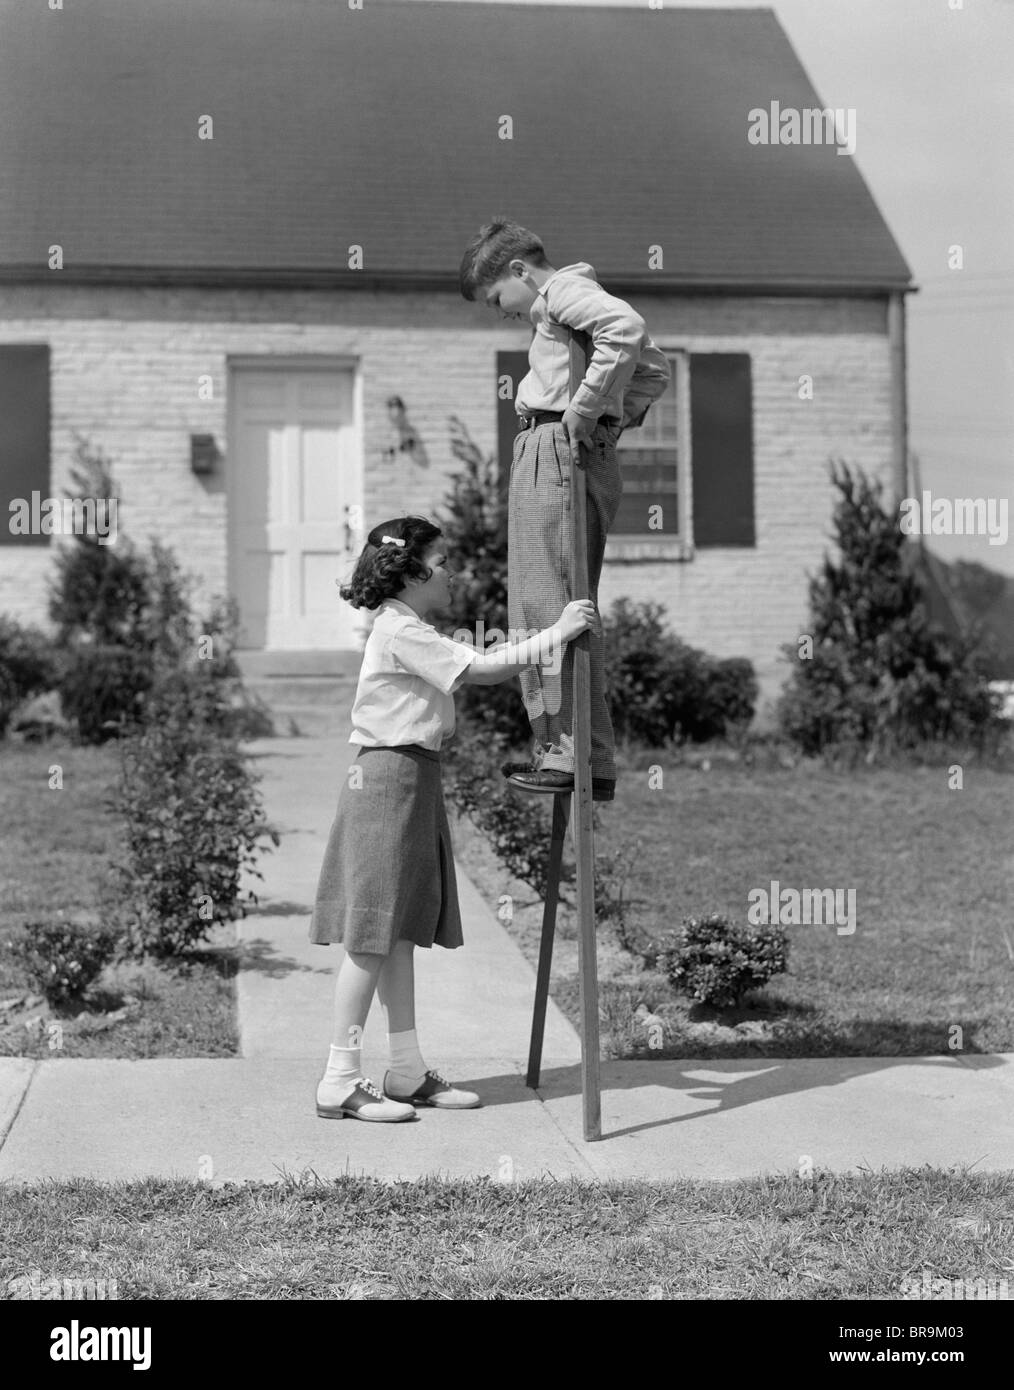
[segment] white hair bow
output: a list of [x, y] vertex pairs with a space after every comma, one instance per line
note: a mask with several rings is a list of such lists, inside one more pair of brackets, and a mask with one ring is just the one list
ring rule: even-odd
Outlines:
[[404, 548], [406, 543], [404, 539], [384, 535], [381, 539], [381, 543], [383, 544], [392, 543], [400, 548]]

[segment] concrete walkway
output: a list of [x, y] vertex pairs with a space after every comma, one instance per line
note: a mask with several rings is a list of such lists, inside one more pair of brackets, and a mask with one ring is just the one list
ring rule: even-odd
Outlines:
[[[873, 1059], [614, 1062], [602, 1064], [603, 1140], [583, 1142], [579, 1038], [552, 1003], [547, 1020], [542, 1087], [534, 1094], [523, 1084], [535, 975], [472, 883], [458, 870], [466, 944], [460, 951], [416, 951], [419, 1036], [427, 1060], [457, 1083], [480, 1091], [485, 1105], [468, 1113], [422, 1111], [416, 1121], [393, 1126], [319, 1120], [313, 1094], [327, 1055], [334, 976], [341, 948], [314, 946], [306, 939], [310, 907], [337, 795], [351, 752], [341, 735], [325, 737], [265, 740], [251, 746], [259, 759], [268, 813], [283, 837], [280, 848], [263, 859], [264, 884], [252, 880], [262, 906], [240, 926], [245, 959], [238, 990], [242, 1046], [241, 1058], [145, 1061], [0, 1059], [0, 1180], [80, 1176], [116, 1179], [156, 1175], [238, 1182], [312, 1171], [325, 1178], [346, 1172], [399, 1180], [430, 1174], [504, 1179], [574, 1176], [591, 1181], [625, 1177], [722, 1179], [798, 1171], [801, 1162], [823, 1170], [968, 1164], [980, 1171], [1014, 1168], [1014, 1055]], [[385, 1068], [383, 1015], [375, 1004], [363, 1041], [366, 1070], [379, 1082]]]

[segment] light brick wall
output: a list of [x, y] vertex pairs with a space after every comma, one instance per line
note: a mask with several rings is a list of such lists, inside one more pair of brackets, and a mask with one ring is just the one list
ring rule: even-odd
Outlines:
[[[204, 597], [226, 588], [225, 476], [195, 477], [189, 469], [189, 434], [210, 432], [227, 449], [227, 360], [234, 355], [350, 355], [360, 363], [366, 522], [409, 511], [434, 512], [457, 465], [450, 448], [447, 417], [457, 413], [485, 452], [496, 448], [495, 352], [527, 347], [529, 328], [505, 324], [452, 293], [100, 288], [45, 285], [0, 289], [0, 343], [47, 342], [51, 350], [53, 496], [68, 486], [76, 430], [109, 455], [120, 487], [120, 529], [141, 543], [154, 534], [177, 547], [183, 562], [199, 576]], [[679, 636], [718, 655], [747, 655], [756, 665], [767, 705], [786, 674], [777, 649], [805, 628], [807, 579], [828, 546], [832, 493], [826, 473], [829, 456], [838, 455], [891, 482], [891, 394], [885, 305], [875, 301], [632, 296], [660, 347], [751, 354], [754, 398], [756, 548], [704, 549], [688, 562], [609, 563], [599, 593], [604, 608], [620, 595], [666, 602]], [[45, 549], [0, 547], [0, 610], [45, 626], [45, 579], [52, 561]], [[382, 458], [391, 438], [385, 400], [399, 394], [428, 455], [425, 467], [400, 455], [394, 464]], [[215, 401], [198, 399], [198, 378], [207, 373], [214, 379]], [[799, 400], [799, 377], [813, 376], [814, 400]]]

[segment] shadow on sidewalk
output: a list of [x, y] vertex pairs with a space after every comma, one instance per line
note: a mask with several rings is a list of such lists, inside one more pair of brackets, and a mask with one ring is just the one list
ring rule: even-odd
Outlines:
[[237, 949], [240, 970], [260, 973], [271, 978], [281, 978], [293, 972], [315, 973], [329, 976], [333, 974], [333, 966], [327, 965], [317, 968], [280, 953], [274, 943], [262, 938], [254, 938], [247, 941], [243, 941]]
[[[645, 1061], [604, 1060], [601, 1064], [601, 1089], [604, 1093], [653, 1087], [685, 1093], [690, 1099], [713, 1102], [692, 1111], [603, 1132], [603, 1141], [693, 1120], [788, 1095], [842, 1084], [859, 1077], [902, 1065], [968, 1071], [954, 1054], [935, 1057], [898, 1056], [888, 1057], [694, 1059]], [[528, 1097], [536, 1096], [543, 1102], [581, 1095], [581, 1067], [577, 1065], [543, 1069], [538, 1090], [529, 1092], [523, 1075], [455, 1079], [456, 1085], [481, 1091], [484, 1105], [516, 1104], [519, 1089]], [[976, 1071], [1004, 1066], [1003, 1058], [976, 1053]], [[715, 1078], [703, 1080], [692, 1072], [731, 1072], [729, 1079]]]

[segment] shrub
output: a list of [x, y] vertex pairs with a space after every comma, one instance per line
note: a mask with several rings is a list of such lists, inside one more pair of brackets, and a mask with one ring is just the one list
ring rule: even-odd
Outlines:
[[240, 740], [275, 736], [275, 727], [270, 708], [259, 696], [247, 689], [235, 657], [240, 621], [238, 604], [233, 597], [215, 599], [207, 614], [200, 621], [201, 633], [192, 633], [191, 641], [196, 645], [198, 638], [205, 639], [212, 656], [210, 660], [200, 662], [200, 667], [210, 678], [217, 692], [215, 704], [216, 718], [223, 733]]
[[115, 933], [106, 928], [100, 929], [61, 919], [27, 922], [24, 928], [24, 935], [8, 943], [9, 951], [22, 967], [33, 984], [54, 1007], [65, 1007], [76, 1002], [116, 954], [117, 944]]
[[214, 925], [245, 915], [246, 900], [239, 891], [243, 871], [263, 877], [256, 869], [258, 842], [266, 835], [277, 846], [279, 836], [266, 825], [254, 774], [234, 738], [222, 731], [221, 692], [199, 664], [173, 672], [148, 695], [144, 723], [121, 744], [121, 772], [113, 804], [125, 820], [126, 857], [117, 867], [122, 897], [129, 908], [123, 925], [128, 948], [136, 954], [171, 955], [184, 953], [205, 938]]
[[606, 681], [615, 736], [656, 748], [675, 738], [701, 742], [726, 735], [752, 720], [759, 689], [751, 663], [743, 658], [717, 659], [684, 643], [665, 627], [665, 607], [654, 603], [633, 604], [628, 598], [619, 598], [603, 621]]
[[788, 936], [783, 927], [773, 924], [753, 928], [734, 924], [718, 913], [698, 918], [688, 918], [672, 932], [657, 956], [658, 967], [664, 971], [676, 990], [718, 1008], [733, 1006], [751, 989], [759, 987], [788, 967]]
[[0, 738], [6, 733], [12, 716], [19, 705], [36, 693], [53, 687], [57, 680], [58, 663], [51, 639], [37, 629], [23, 626], [5, 615], [0, 615]]
[[[233, 599], [216, 599], [207, 614], [198, 616], [191, 605], [195, 579], [184, 572], [172, 550], [155, 540], [148, 555], [137, 554], [125, 537], [119, 535], [115, 546], [101, 545], [97, 535], [81, 534], [59, 552], [50, 598], [50, 614], [68, 651], [60, 690], [65, 715], [75, 720], [84, 741], [99, 742], [117, 733], [123, 720], [128, 724], [138, 716], [146, 694], [174, 681], [176, 672], [190, 669], [197, 659], [217, 689], [217, 698], [207, 701], [203, 710], [223, 732], [242, 737], [259, 737], [275, 733], [268, 706], [245, 689], [234, 655], [239, 624], [238, 607]], [[118, 492], [105, 456], [80, 441], [77, 450], [78, 468], [72, 473], [77, 497], [112, 498]]]
[[240, 620], [238, 605], [233, 597], [215, 599], [204, 616], [196, 615], [190, 602], [195, 580], [183, 572], [172, 550], [154, 541], [149, 566], [149, 596], [142, 614], [140, 633], [144, 645], [151, 651], [154, 670], [153, 689], [166, 689], [169, 697], [180, 682], [194, 693], [201, 691], [201, 714], [225, 736], [237, 738], [256, 738], [275, 734], [272, 714], [264, 702], [245, 688], [235, 654]]
[[807, 633], [812, 639], [812, 654], [801, 660], [798, 644], [785, 644], [783, 651], [795, 667], [777, 707], [781, 730], [807, 754], [817, 754], [841, 744], [864, 748], [871, 763], [879, 754], [912, 748], [925, 741], [970, 739], [980, 745], [1000, 731], [998, 700], [990, 690], [975, 640], [949, 636], [929, 619], [925, 597], [916, 574], [917, 549], [909, 544], [896, 517], [881, 506], [883, 486], [832, 462], [831, 479], [839, 494], [834, 513], [839, 559], [825, 558], [820, 574], [810, 581], [810, 616]]
[[643, 862], [646, 850], [642, 840], [622, 836], [614, 849], [595, 852], [595, 888], [596, 916], [599, 922], [612, 920], [622, 944], [627, 942], [627, 917], [633, 901], [627, 888], [638, 864]]
[[191, 599], [196, 580], [183, 572], [173, 552], [156, 540], [152, 543], [148, 571], [148, 597], [140, 617], [139, 634], [143, 647], [151, 651], [154, 670], [153, 688], [167, 688], [169, 692], [180, 682], [202, 692], [202, 715], [227, 737], [252, 738], [274, 735], [274, 722], [266, 704], [245, 688], [235, 654], [240, 622], [238, 605], [233, 597], [214, 599], [205, 615], [195, 614]]
[[510, 789], [498, 766], [507, 752], [506, 744], [478, 730], [466, 728], [460, 731], [451, 748], [447, 763], [448, 772], [447, 795], [452, 805], [485, 835], [498, 859], [513, 876], [526, 883], [540, 896], [546, 896], [551, 825], [543, 800]]
[[152, 674], [149, 663], [134, 649], [124, 646], [95, 646], [81, 645], [67, 655], [59, 688], [61, 707], [64, 716], [76, 724], [79, 737], [86, 743], [98, 744], [118, 735], [122, 726], [135, 722], [139, 718], [142, 697], [151, 686]]
[[746, 658], [717, 658], [704, 656], [705, 675], [697, 709], [688, 711], [678, 721], [688, 737], [696, 741], [704, 741], [710, 738], [729, 736], [749, 725], [753, 721], [759, 687], [752, 663]]

